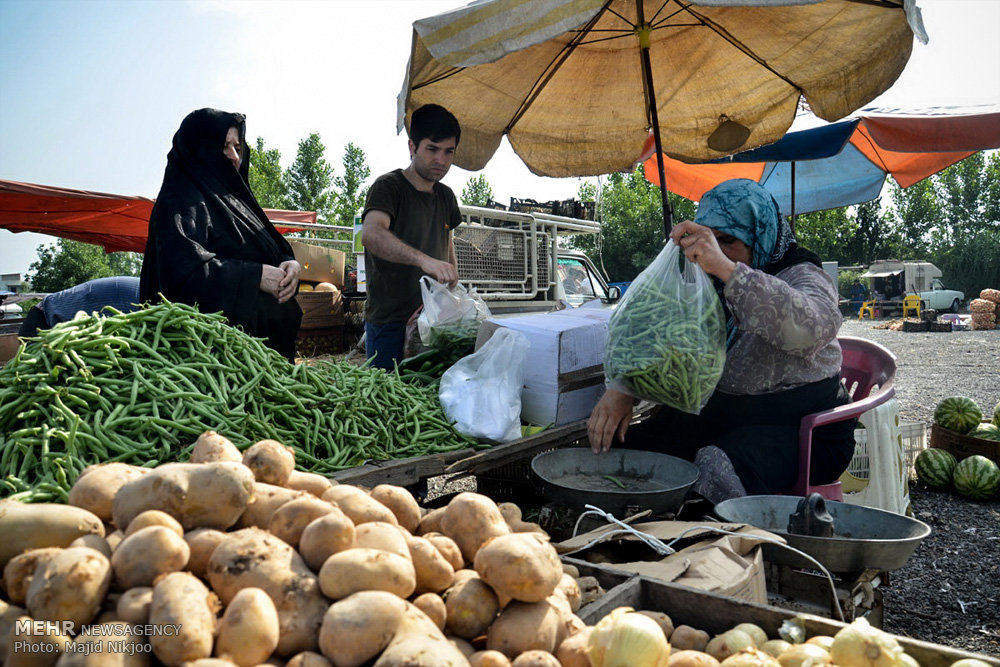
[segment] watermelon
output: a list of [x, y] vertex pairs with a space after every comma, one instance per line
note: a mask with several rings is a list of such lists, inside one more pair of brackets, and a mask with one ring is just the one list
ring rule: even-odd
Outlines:
[[944, 428], [964, 435], [979, 425], [982, 419], [982, 414], [981, 410], [974, 400], [963, 396], [953, 396], [944, 399], [937, 405], [934, 415], [934, 422]]
[[968, 433], [969, 436], [982, 439], [994, 441], [1000, 441], [1000, 428], [988, 422], [984, 422]]
[[948, 451], [937, 448], [929, 448], [921, 451], [915, 460], [914, 465], [917, 476], [923, 482], [933, 488], [946, 488], [951, 485], [953, 473], [957, 463], [955, 457]]
[[957, 491], [962, 495], [975, 500], [985, 500], [991, 498], [1000, 488], [1000, 466], [991, 460], [981, 455], [974, 455], [964, 459], [957, 464], [953, 476], [953, 483]]

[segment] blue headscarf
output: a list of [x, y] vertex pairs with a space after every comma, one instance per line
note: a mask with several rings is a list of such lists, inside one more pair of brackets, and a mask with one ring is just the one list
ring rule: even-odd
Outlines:
[[752, 250], [751, 267], [757, 269], [762, 269], [781, 259], [795, 242], [793, 234], [786, 220], [779, 215], [779, 207], [772, 195], [761, 185], [751, 179], [731, 179], [716, 186], [704, 194], [699, 204], [694, 222], [731, 235], [746, 244]]

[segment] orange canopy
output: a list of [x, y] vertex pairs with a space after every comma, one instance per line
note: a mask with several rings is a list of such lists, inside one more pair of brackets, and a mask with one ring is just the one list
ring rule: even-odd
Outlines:
[[[0, 227], [15, 232], [36, 232], [103, 246], [107, 252], [125, 251], [144, 252], [148, 228], [148, 223], [154, 200], [144, 197], [119, 195], [0, 180]], [[316, 212], [265, 209], [265, 213], [281, 234], [301, 230], [296, 224], [317, 222]]]

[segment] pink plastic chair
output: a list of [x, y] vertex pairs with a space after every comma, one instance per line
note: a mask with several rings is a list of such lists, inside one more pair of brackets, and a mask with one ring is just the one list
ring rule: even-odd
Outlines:
[[815, 492], [830, 500], [843, 501], [841, 481], [820, 485], [809, 484], [809, 477], [813, 429], [826, 424], [855, 418], [892, 398], [896, 392], [893, 383], [896, 367], [896, 357], [888, 349], [874, 342], [857, 337], [837, 337], [843, 352], [841, 377], [852, 399], [851, 403], [828, 410], [807, 415], [801, 419], [799, 434], [799, 468], [796, 482], [786, 495], [807, 496]]

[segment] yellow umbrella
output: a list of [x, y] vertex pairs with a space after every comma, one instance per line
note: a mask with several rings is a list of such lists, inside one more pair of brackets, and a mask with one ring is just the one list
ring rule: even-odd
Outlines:
[[[533, 173], [553, 177], [598, 175], [632, 168], [651, 130], [657, 152], [685, 161], [703, 161], [776, 141], [788, 130], [802, 97], [818, 117], [832, 121], [851, 113], [890, 87], [908, 60], [914, 34], [925, 40], [914, 0], [479, 0], [464, 7], [415, 22], [410, 60], [398, 104], [398, 130], [402, 129], [413, 109], [427, 103], [438, 103], [456, 114], [463, 128], [454, 164], [469, 170], [483, 169], [506, 133], [513, 148]], [[665, 223], [671, 216], [663, 189]]]

